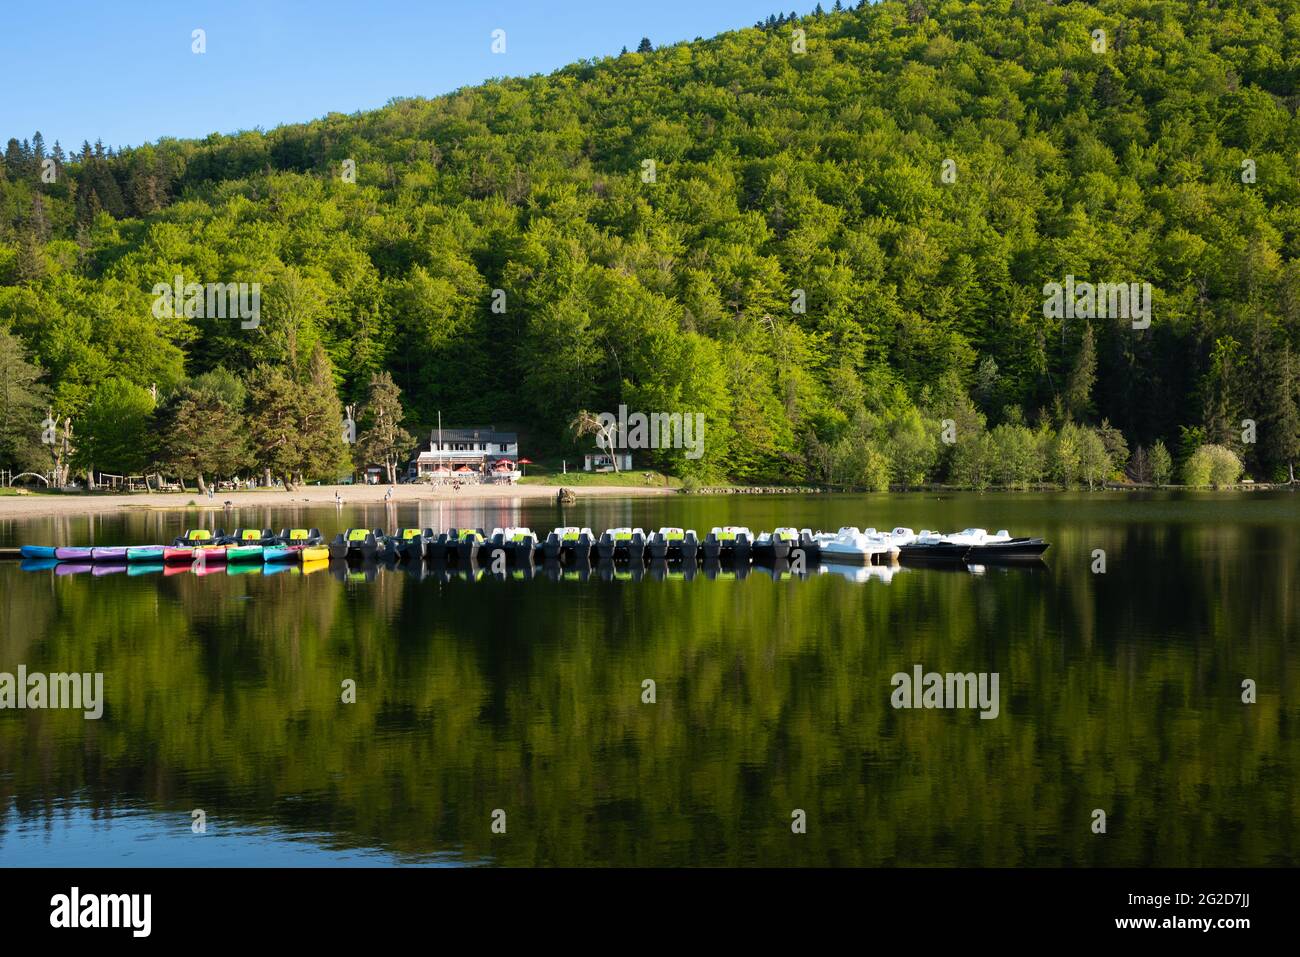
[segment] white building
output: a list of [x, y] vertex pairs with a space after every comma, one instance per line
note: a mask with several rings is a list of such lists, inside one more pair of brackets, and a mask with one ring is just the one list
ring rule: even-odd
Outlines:
[[611, 453], [603, 450], [585, 454], [583, 470], [589, 472], [600, 472], [613, 471], [616, 459], [618, 471], [630, 471], [632, 467], [632, 456], [630, 452], [623, 451]]
[[411, 477], [417, 479], [429, 477], [435, 480], [457, 479], [488, 482], [495, 481], [514, 483], [520, 477], [517, 434], [512, 432], [498, 432], [493, 427], [434, 430], [431, 434], [428, 448], [424, 450], [412, 461], [409, 469]]

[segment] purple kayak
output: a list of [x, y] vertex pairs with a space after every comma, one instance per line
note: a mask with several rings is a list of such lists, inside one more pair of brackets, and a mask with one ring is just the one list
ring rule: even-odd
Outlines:
[[91, 554], [92, 561], [99, 562], [111, 562], [124, 564], [127, 560], [127, 548], [124, 546], [120, 547], [92, 547]]
[[94, 560], [92, 554], [93, 549], [88, 547], [57, 547], [55, 550], [55, 557], [61, 561], [66, 562], [86, 562]]

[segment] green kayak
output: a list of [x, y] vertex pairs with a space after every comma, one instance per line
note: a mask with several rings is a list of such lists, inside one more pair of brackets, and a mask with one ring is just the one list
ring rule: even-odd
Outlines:
[[260, 545], [229, 545], [226, 550], [226, 558], [228, 563], [245, 562], [263, 562], [264, 548]]

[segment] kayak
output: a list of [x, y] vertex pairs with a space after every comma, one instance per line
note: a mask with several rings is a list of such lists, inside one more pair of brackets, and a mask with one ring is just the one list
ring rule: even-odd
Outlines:
[[21, 558], [25, 559], [46, 560], [56, 559], [56, 548], [51, 546], [43, 546], [23, 545], [20, 549]]
[[162, 559], [168, 564], [187, 563], [200, 560], [206, 563], [219, 564], [224, 564], [226, 560], [226, 546], [164, 546]]
[[296, 562], [329, 561], [329, 548], [324, 545], [278, 545], [265, 547], [263, 554], [265, 561], [269, 563]]
[[231, 545], [226, 548], [226, 558], [229, 563], [248, 563], [253, 562], [262, 563], [265, 548], [259, 544], [253, 545]]
[[[279, 563], [299, 560], [299, 553], [304, 550], [304, 546], [274, 545], [264, 547], [263, 556], [265, 561], [269, 563]], [[328, 557], [328, 549], [326, 549], [326, 557]]]
[[93, 560], [92, 555], [92, 549], [87, 547], [59, 547], [54, 550], [56, 556], [60, 561], [71, 562], [88, 562]]
[[165, 555], [165, 546], [136, 546], [126, 548], [126, 558], [129, 563], [141, 562], [146, 563], [159, 563], [164, 561]]
[[96, 562], [105, 562], [124, 563], [127, 559], [127, 547], [92, 547], [91, 552], [92, 560]]

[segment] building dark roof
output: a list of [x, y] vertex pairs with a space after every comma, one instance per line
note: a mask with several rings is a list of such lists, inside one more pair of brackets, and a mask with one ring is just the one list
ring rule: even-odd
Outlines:
[[[484, 428], [444, 428], [441, 434], [442, 442], [469, 443], [517, 444], [517, 433], [511, 432], [498, 432], [491, 426]], [[430, 443], [436, 443], [439, 439], [439, 432], [435, 427], [430, 434]]]

